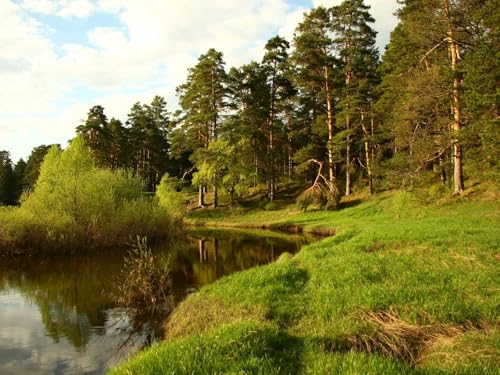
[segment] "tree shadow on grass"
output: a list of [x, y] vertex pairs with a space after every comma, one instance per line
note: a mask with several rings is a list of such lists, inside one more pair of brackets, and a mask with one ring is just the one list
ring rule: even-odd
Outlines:
[[152, 374], [162, 373], [197, 374], [287, 374], [301, 373], [301, 360], [304, 345], [301, 339], [290, 335], [271, 324], [263, 322], [239, 322], [234, 324], [222, 325], [206, 334], [188, 337], [177, 341], [166, 342], [155, 349], [145, 353], [140, 362], [132, 363], [127, 370], [131, 373]]
[[362, 199], [355, 199], [348, 201], [340, 202], [338, 208], [340, 210], [354, 207], [364, 202]]
[[284, 328], [291, 325], [305, 313], [305, 306], [304, 302], [301, 298], [302, 292], [310, 277], [308, 272], [304, 269], [294, 266], [288, 268], [287, 272], [282, 274], [279, 278], [276, 278], [273, 288], [269, 292], [269, 296], [265, 315], [266, 319], [276, 322], [279, 326]]

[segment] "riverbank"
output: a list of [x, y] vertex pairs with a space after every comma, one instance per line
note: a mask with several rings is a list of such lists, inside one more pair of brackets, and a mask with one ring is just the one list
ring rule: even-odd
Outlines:
[[298, 212], [291, 206], [272, 211], [246, 210], [198, 210], [190, 213], [185, 221], [189, 224], [259, 227], [295, 227], [305, 231], [324, 230], [335, 231], [336, 235], [307, 246], [294, 257], [283, 255], [276, 263], [232, 275], [207, 286], [191, 296], [176, 309], [166, 325], [167, 340], [137, 355], [110, 373], [117, 374], [216, 373], [239, 373], [286, 374], [293, 373], [332, 374], [389, 373], [393, 374], [496, 373], [500, 357], [500, 323], [498, 309], [500, 294], [499, 252], [500, 234], [497, 228], [499, 207], [495, 199], [465, 199], [424, 206], [407, 193], [381, 195], [369, 200], [350, 200], [337, 212]]

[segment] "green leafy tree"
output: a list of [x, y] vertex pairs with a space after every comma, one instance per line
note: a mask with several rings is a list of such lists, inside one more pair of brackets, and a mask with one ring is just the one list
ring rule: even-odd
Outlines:
[[[42, 145], [34, 148], [31, 152], [26, 164], [26, 166], [22, 183], [23, 185], [23, 190], [32, 190], [39, 176], [40, 171], [40, 167], [48, 151], [53, 145]], [[55, 145], [58, 149], [61, 146]]]
[[233, 143], [224, 139], [218, 139], [211, 142], [207, 149], [199, 149], [193, 154], [192, 159], [197, 169], [193, 176], [193, 185], [198, 186], [201, 184], [206, 184], [221, 189], [230, 195], [231, 205], [236, 204], [236, 198], [243, 193], [247, 189], [251, 182], [251, 164], [245, 159], [245, 155], [251, 155], [246, 149], [246, 145], [244, 141]]
[[112, 172], [108, 170], [98, 168], [83, 138], [78, 137], [73, 140], [68, 148], [63, 151], [53, 145], [46, 156], [41, 168], [40, 175], [33, 192], [28, 196], [22, 207], [30, 210], [38, 216], [43, 217], [49, 214], [59, 215], [73, 222], [92, 226], [97, 225], [99, 218], [105, 216], [109, 219], [110, 213], [125, 200], [135, 199], [141, 196], [141, 190], [139, 182], [120, 171]]
[[165, 173], [162, 178], [156, 189], [155, 195], [157, 198], [161, 207], [162, 207], [174, 218], [181, 220], [186, 210], [186, 207], [184, 202], [185, 198], [181, 191], [183, 186], [181, 182], [178, 178], [174, 177], [170, 177], [168, 173]]

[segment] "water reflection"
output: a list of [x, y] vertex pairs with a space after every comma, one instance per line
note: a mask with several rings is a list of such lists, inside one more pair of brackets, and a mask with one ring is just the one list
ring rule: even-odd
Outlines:
[[275, 260], [285, 251], [292, 253], [298, 251], [303, 244], [314, 241], [314, 237], [307, 237], [299, 235], [288, 235], [272, 232], [265, 232], [267, 236], [257, 235], [258, 231], [214, 231], [206, 229], [190, 230], [187, 236], [187, 248], [178, 248], [170, 254], [176, 288], [183, 288], [180, 293], [185, 292], [185, 288], [191, 286], [198, 287], [210, 283], [223, 276], [245, 269], [269, 263]]
[[18, 293], [7, 290], [7, 294], [0, 295], [0, 326], [0, 374], [102, 374], [106, 369], [136, 350], [140, 347], [138, 343], [129, 346], [118, 352], [113, 349], [121, 343], [121, 337], [116, 334], [113, 314], [113, 310], [108, 310], [109, 317], [105, 316], [103, 326], [97, 326], [87, 332], [85, 347], [75, 347], [68, 337], [59, 337], [56, 341], [52, 336], [48, 335], [36, 304], [29, 303]]
[[[6, 261], [0, 259], [0, 374], [101, 374], [109, 367], [137, 350], [150, 340], [159, 337], [161, 331], [151, 322], [135, 322], [125, 309], [117, 309], [110, 298], [113, 282], [118, 276], [123, 265], [124, 252], [123, 251], [89, 256], [61, 257], [42, 260], [27, 258]], [[242, 231], [225, 231], [193, 230], [188, 232], [186, 238], [172, 246], [158, 246], [154, 251], [157, 256], [170, 258], [172, 281], [177, 302], [183, 299], [187, 293], [224, 275], [273, 261], [284, 251], [295, 252], [306, 242], [312, 240], [302, 237], [268, 233], [265, 237]]]

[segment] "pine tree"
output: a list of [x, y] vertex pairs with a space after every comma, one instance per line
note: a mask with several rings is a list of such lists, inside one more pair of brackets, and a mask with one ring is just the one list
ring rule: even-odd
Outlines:
[[[337, 191], [335, 170], [333, 141], [336, 124], [335, 109], [336, 87], [338, 90], [338, 78], [334, 69], [338, 63], [333, 54], [333, 41], [331, 37], [331, 14], [325, 7], [317, 7], [304, 15], [304, 19], [295, 30], [293, 59], [296, 73], [296, 83], [300, 90], [302, 98], [309, 97], [314, 104], [313, 110], [321, 111], [326, 122], [327, 138], [325, 142], [327, 153], [327, 165], [329, 185], [332, 193]], [[319, 114], [313, 113], [312, 117], [314, 121], [322, 119]], [[318, 159], [324, 160], [321, 154]]]
[[98, 166], [107, 167], [111, 165], [109, 151], [111, 143], [111, 137], [108, 126], [108, 121], [102, 106], [96, 105], [89, 110], [86, 121], [84, 123], [77, 127], [77, 134], [82, 136], [90, 150]]
[[[444, 163], [443, 158], [451, 152], [453, 183], [454, 194], [461, 194], [464, 189], [463, 166], [463, 129], [468, 119], [464, 116], [463, 83], [464, 66], [462, 62], [474, 44], [474, 34], [475, 22], [469, 17], [479, 9], [484, 8], [485, 3], [474, 0], [404, 0], [404, 6], [399, 12], [400, 19], [417, 48], [420, 55], [413, 68], [417, 74], [417, 78], [425, 78], [434, 88], [434, 92], [443, 89], [447, 91], [447, 100], [441, 100], [443, 107], [448, 106], [448, 115], [436, 117], [430, 122], [425, 120], [438, 130], [439, 136], [433, 151], [425, 158], [421, 162], [420, 170], [437, 162]], [[431, 110], [433, 103], [429, 100], [428, 112], [436, 112]], [[444, 122], [439, 125], [439, 118]], [[448, 121], [444, 123], [446, 116]]]
[[124, 127], [121, 121], [113, 117], [109, 121], [109, 125], [108, 125], [110, 137], [111, 139], [109, 151], [110, 165], [112, 169], [122, 168], [127, 169], [131, 167], [130, 154], [131, 152], [130, 137], [128, 129]]
[[228, 75], [228, 88], [229, 98], [228, 102], [231, 110], [231, 114], [227, 119], [223, 133], [230, 139], [233, 144], [243, 141], [251, 145], [251, 164], [253, 167], [253, 186], [255, 187], [259, 181], [260, 176], [262, 181], [266, 181], [267, 170], [268, 162], [267, 158], [268, 140], [268, 132], [267, 132], [270, 97], [271, 91], [268, 84], [268, 73], [267, 68], [256, 62], [252, 62], [239, 68], [232, 68]]
[[[182, 122], [183, 131], [189, 142], [191, 150], [194, 151], [201, 148], [208, 149], [209, 143], [217, 138], [218, 133], [227, 104], [226, 99], [227, 94], [226, 89], [226, 73], [224, 67], [223, 54], [211, 48], [206, 54], [200, 56], [198, 62], [194, 67], [189, 69], [188, 74], [187, 82], [176, 89], [179, 97], [183, 113]], [[204, 206], [204, 186], [199, 185], [199, 205]], [[214, 197], [213, 206], [217, 207], [217, 189], [214, 183]]]
[[[393, 137], [394, 166], [400, 165], [405, 174], [411, 179], [423, 171], [432, 171], [442, 182], [446, 183], [448, 174], [447, 159], [452, 161], [451, 175], [455, 194], [461, 194], [464, 188], [462, 167], [463, 163], [463, 127], [467, 124], [464, 116], [462, 59], [465, 55], [471, 42], [470, 23], [467, 19], [467, 14], [479, 4], [474, 0], [463, 0], [450, 2], [449, 0], [406, 0], [403, 7], [399, 12], [400, 24], [393, 34], [382, 65], [382, 70], [385, 74], [381, 88], [385, 92], [382, 96], [379, 111], [383, 105], [390, 114], [385, 116], [385, 126], [389, 127]], [[387, 107], [392, 101], [393, 107]]]
[[488, 0], [484, 1], [482, 6], [477, 6], [477, 1], [471, 1], [472, 5], [466, 15], [467, 23], [471, 34], [469, 50], [463, 61], [464, 80], [463, 85], [464, 91], [465, 117], [469, 119], [469, 124], [465, 127], [462, 139], [466, 146], [466, 158], [471, 165], [472, 173], [477, 174], [484, 178], [491, 178], [492, 171], [498, 176], [496, 165], [499, 158], [498, 144], [500, 143], [498, 128], [500, 124], [500, 99], [499, 95], [500, 70], [498, 66], [500, 59], [500, 32], [498, 28], [500, 21], [500, 14], [498, 10], [498, 1]]
[[148, 191], [153, 191], [167, 169], [168, 159], [168, 151], [167, 128], [170, 121], [166, 109], [166, 104], [162, 98], [156, 97], [151, 105], [142, 104], [138, 102], [133, 105], [128, 116], [127, 124], [129, 128], [130, 145], [132, 152], [132, 167], [135, 173], [140, 177], [143, 182], [144, 189]]
[[370, 105], [375, 84], [378, 53], [375, 44], [376, 33], [370, 26], [374, 21], [369, 12], [370, 7], [365, 5], [363, 0], [346, 0], [340, 5], [332, 8], [332, 23], [333, 41], [335, 52], [338, 56], [344, 79], [344, 85], [338, 105], [345, 124], [345, 178], [346, 182], [344, 195], [349, 196], [352, 191], [352, 178], [354, 153], [351, 151], [353, 139], [362, 128], [365, 150], [365, 160], [369, 178], [370, 191], [373, 193], [371, 164], [366, 119], [371, 117]]
[[13, 171], [15, 184], [14, 193], [14, 199], [16, 203], [19, 203], [20, 198], [22, 194], [25, 189], [25, 187], [23, 183], [24, 178], [26, 169], [26, 163], [21, 157], [15, 165]]
[[277, 165], [279, 145], [280, 128], [278, 125], [285, 110], [287, 101], [295, 94], [292, 84], [288, 78], [289, 63], [288, 56], [289, 43], [283, 38], [279, 36], [275, 36], [268, 41], [265, 46], [265, 53], [262, 63], [266, 69], [269, 88], [269, 99], [267, 119], [267, 173], [268, 197], [271, 202], [275, 199], [276, 187], [278, 178], [277, 171]]
[[16, 194], [16, 184], [15, 177], [10, 157], [10, 153], [7, 151], [0, 151], [0, 205], [13, 205], [17, 203]]

